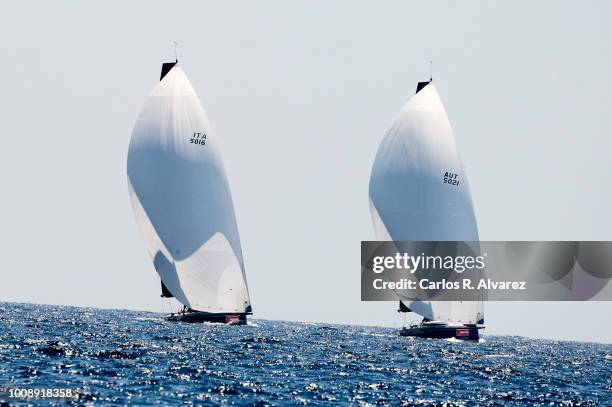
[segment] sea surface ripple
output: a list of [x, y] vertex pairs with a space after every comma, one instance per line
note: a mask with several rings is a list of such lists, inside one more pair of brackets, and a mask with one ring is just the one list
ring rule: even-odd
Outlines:
[[[136, 404], [237, 404], [241, 405], [328, 404], [332, 402], [356, 405], [378, 404], [401, 405], [520, 405], [529, 404], [612, 405], [612, 345], [490, 336], [479, 343], [403, 338], [390, 328], [254, 320], [247, 326], [232, 326], [167, 322], [156, 313], [24, 304], [0, 303], [0, 388], [69, 388], [78, 391], [79, 400], [56, 400], [51, 403]], [[2, 393], [0, 401], [12, 403], [7, 394]]]

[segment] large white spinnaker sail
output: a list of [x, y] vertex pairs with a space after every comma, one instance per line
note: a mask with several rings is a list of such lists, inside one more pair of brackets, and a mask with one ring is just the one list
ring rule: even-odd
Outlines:
[[[445, 110], [433, 83], [421, 82], [417, 88], [417, 92], [405, 105], [382, 141], [373, 164], [369, 187], [370, 208], [375, 233], [378, 240], [410, 241], [478, 241], [478, 231], [467, 179], [457, 150], [453, 133]], [[412, 301], [404, 304], [414, 312], [430, 320], [466, 324], [483, 323], [483, 306], [481, 301]]]
[[183, 70], [176, 64], [163, 64], [166, 71], [145, 104], [135, 124], [130, 143], [127, 164], [129, 193], [136, 219], [164, 288], [181, 303], [194, 310], [212, 313], [242, 313], [250, 311], [250, 303], [239, 237], [230, 190], [218, 148], [218, 139], [211, 130], [204, 109]]

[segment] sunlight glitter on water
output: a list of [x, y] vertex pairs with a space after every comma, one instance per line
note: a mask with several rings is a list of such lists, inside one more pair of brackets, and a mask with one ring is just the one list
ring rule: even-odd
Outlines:
[[488, 336], [478, 343], [400, 337], [395, 329], [255, 320], [246, 326], [170, 323], [154, 313], [16, 304], [0, 304], [0, 387], [59, 387], [77, 389], [83, 401], [102, 402], [106, 404], [191, 403], [282, 404], [303, 402], [322, 404], [330, 401], [357, 404], [397, 403], [418, 404], [444, 403], [488, 405], [522, 405], [529, 403], [612, 404], [608, 379], [612, 374], [612, 345], [537, 340], [515, 337]]

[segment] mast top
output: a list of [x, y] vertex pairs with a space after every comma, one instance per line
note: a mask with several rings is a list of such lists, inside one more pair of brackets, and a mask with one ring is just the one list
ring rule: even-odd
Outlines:
[[174, 54], [175, 60], [176, 61], [172, 62], [163, 63], [160, 77], [160, 81], [164, 78], [167, 73], [176, 65], [178, 64], [178, 54], [177, 49], [178, 43], [175, 41], [173, 41], [174, 47]]
[[432, 60], [429, 61], [430, 65], [430, 77], [429, 81], [419, 82], [418, 81], [417, 88], [415, 94], [417, 93], [430, 83], [433, 81], [433, 73], [432, 64], [433, 66]]

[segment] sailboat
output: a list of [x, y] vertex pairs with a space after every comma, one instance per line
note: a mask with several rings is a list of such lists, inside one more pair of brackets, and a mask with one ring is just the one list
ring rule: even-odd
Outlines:
[[170, 320], [193, 322], [213, 322], [244, 325], [252, 311], [238, 230], [229, 185], [219, 151], [219, 138], [211, 129], [206, 114], [194, 89], [177, 61], [162, 64], [161, 80], [155, 87], [139, 115], [131, 136], [127, 161], [129, 195], [136, 220], [161, 282], [161, 296], [175, 299], [182, 304], [182, 310], [166, 316]]
[[[431, 79], [417, 84], [416, 94], [404, 105], [395, 121], [384, 137], [378, 149], [371, 173], [369, 188], [369, 201], [372, 220], [377, 239], [381, 241], [461, 241], [478, 242], [478, 230], [467, 179], [456, 146], [452, 129], [443, 105]], [[423, 317], [422, 323], [402, 328], [400, 335], [433, 338], [451, 338], [477, 340], [484, 323], [483, 301], [423, 301], [400, 298], [399, 313], [413, 312]]]

